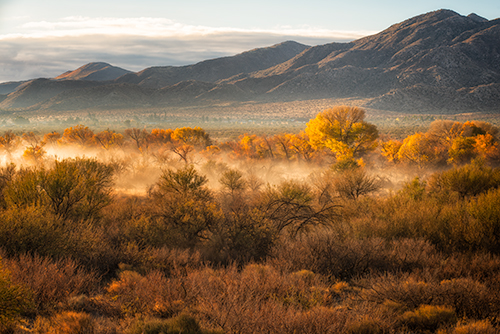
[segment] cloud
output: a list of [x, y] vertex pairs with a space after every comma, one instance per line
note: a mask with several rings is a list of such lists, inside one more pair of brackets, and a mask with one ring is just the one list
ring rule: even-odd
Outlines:
[[331, 31], [307, 26], [297, 27], [278, 27], [268, 30], [254, 30], [186, 25], [166, 19], [158, 18], [101, 18], [70, 17], [54, 22], [31, 22], [23, 24], [16, 34], [8, 34], [0, 35], [0, 82], [23, 80], [38, 77], [54, 77], [68, 70], [72, 70], [92, 61], [102, 61], [131, 70], [136, 71], [152, 66], [183, 65], [195, 63], [202, 60], [235, 54], [258, 47], [263, 47], [289, 40], [293, 40], [310, 45], [323, 44], [336, 41], [345, 42], [367, 35], [371, 32], [347, 32]]

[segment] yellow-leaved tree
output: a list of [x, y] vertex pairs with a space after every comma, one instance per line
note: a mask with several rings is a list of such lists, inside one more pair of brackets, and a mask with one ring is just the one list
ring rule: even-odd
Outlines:
[[335, 154], [337, 161], [351, 160], [361, 154], [374, 149], [377, 145], [378, 131], [376, 126], [365, 121], [365, 111], [359, 107], [342, 106], [338, 106], [333, 108], [325, 110], [307, 123], [306, 134], [308, 135], [311, 146], [318, 150], [325, 149], [329, 149]]

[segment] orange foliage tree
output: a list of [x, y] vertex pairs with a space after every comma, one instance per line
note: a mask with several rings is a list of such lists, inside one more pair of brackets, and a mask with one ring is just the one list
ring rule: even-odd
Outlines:
[[377, 144], [378, 133], [377, 129], [374, 125], [364, 121], [365, 115], [365, 110], [355, 107], [344, 106], [340, 106], [325, 110], [307, 123], [306, 131], [312, 147], [319, 149], [329, 149], [334, 153], [338, 161], [352, 159], [361, 154], [374, 149]]

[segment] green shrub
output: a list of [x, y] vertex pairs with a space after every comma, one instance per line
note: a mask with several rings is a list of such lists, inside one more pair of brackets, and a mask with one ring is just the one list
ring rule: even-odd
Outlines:
[[6, 185], [2, 192], [7, 206], [23, 207], [32, 206], [48, 206], [53, 213], [65, 219], [82, 219], [97, 218], [100, 214], [101, 209], [109, 203], [112, 183], [113, 171], [112, 167], [100, 162], [95, 159], [77, 158], [56, 161], [53, 168], [48, 169], [24, 168], [19, 170]]
[[429, 186], [433, 192], [457, 192], [462, 199], [469, 196], [474, 196], [487, 191], [492, 188], [497, 188], [500, 184], [500, 170], [485, 166], [482, 161], [476, 160], [469, 164], [458, 168], [454, 168], [443, 172], [433, 174], [429, 181]]
[[495, 253], [500, 253], [500, 189], [490, 190], [488, 193], [479, 195], [475, 201], [471, 201], [468, 206], [468, 211], [472, 217], [469, 228], [466, 234], [467, 241], [477, 249], [483, 249]]
[[44, 207], [29, 206], [24, 208], [12, 207], [0, 213], [0, 219], [2, 222], [0, 225], [0, 245], [9, 256], [26, 253], [35, 253], [48, 256], [58, 256], [62, 255], [68, 250], [69, 244], [68, 239], [65, 235], [64, 222]]

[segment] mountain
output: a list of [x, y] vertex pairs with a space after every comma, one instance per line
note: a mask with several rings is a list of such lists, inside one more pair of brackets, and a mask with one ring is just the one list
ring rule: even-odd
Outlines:
[[10, 82], [0, 83], [0, 95], [6, 95], [11, 93], [15, 91], [19, 87], [23, 84], [27, 82], [28, 81], [19, 81], [17, 82]]
[[77, 80], [100, 81], [104, 81], [113, 80], [132, 72], [119, 67], [116, 67], [106, 63], [102, 62], [93, 62], [85, 65], [73, 71], [68, 71], [54, 78], [56, 80]]
[[[121, 101], [105, 99], [100, 94], [98, 99], [94, 94], [100, 89], [86, 89], [106, 85], [113, 85], [109, 89], [116, 92], [128, 87], [129, 94], [134, 85], [142, 88], [138, 88], [138, 96], [143, 93], [142, 87], [147, 89], [154, 88], [160, 90], [150, 97], [150, 103], [143, 103], [140, 99], [135, 102], [130, 100], [128, 106], [139, 106], [154, 104], [184, 104], [185, 99], [191, 99], [199, 95], [193, 96], [191, 91], [194, 86], [206, 87], [207, 83], [216, 81], [240, 73], [244, 73], [262, 69], [278, 64], [293, 57], [309, 47], [298, 43], [289, 41], [265, 48], [254, 49], [231, 57], [225, 57], [204, 61], [193, 65], [177, 67], [152, 67], [137, 73], [128, 73], [113, 81], [103, 80], [124, 70], [105, 63], [90, 63], [81, 67], [75, 71], [67, 72], [51, 80], [47, 79], [38, 79], [27, 82], [0, 102], [0, 109], [18, 109], [22, 108], [63, 110], [63, 106], [69, 110], [88, 108], [101, 108], [110, 107], [113, 101], [117, 106], [122, 105]], [[186, 81], [192, 84], [182, 84], [162, 91], [163, 87], [177, 84]], [[220, 87], [213, 96], [222, 96]], [[183, 88], [189, 91], [179, 93]], [[66, 102], [69, 98], [73, 103]], [[210, 89], [215, 88], [212, 84]]]
[[67, 109], [160, 106], [206, 104], [228, 101], [288, 101], [309, 99], [353, 97], [364, 100], [364, 107], [411, 112], [450, 112], [479, 111], [500, 112], [500, 19], [490, 21], [475, 14], [464, 16], [450, 10], [439, 10], [414, 17], [392, 26], [377, 34], [346, 43], [333, 43], [311, 47], [293, 42], [285, 42], [271, 47], [253, 50], [233, 56], [214, 59], [187, 66], [173, 67], [152, 67], [136, 73], [129, 73], [110, 81], [85, 81], [75, 74], [71, 80], [37, 80], [23, 84], [0, 103], [0, 108]]
[[224, 57], [203, 61], [192, 65], [176, 67], [172, 66], [160, 67], [152, 67], [136, 73], [131, 73], [121, 77], [116, 80], [117, 83], [131, 83], [150, 88], [161, 88], [167, 86], [176, 84], [182, 81], [193, 80], [208, 82], [215, 82], [242, 73], [248, 73], [265, 69], [279, 64], [292, 58], [301, 52], [308, 48], [308, 46], [292, 41], [287, 41], [270, 47], [254, 49], [234, 56]]
[[[35, 105], [39, 104], [40, 102], [48, 100], [68, 90], [79, 90], [90, 87], [99, 86], [101, 83], [94, 81], [75, 80], [59, 81], [48, 79], [36, 79], [25, 83], [14, 92], [8, 95], [0, 104], [0, 108], [5, 109], [24, 109], [29, 108], [33, 109]], [[93, 97], [86, 97], [91, 99]]]
[[[499, 94], [497, 85], [500, 81], [500, 20], [489, 21], [478, 19], [478, 15], [465, 17], [449, 10], [440, 10], [415, 17], [390, 27], [380, 33], [348, 43], [336, 43], [312, 47], [287, 62], [262, 71], [232, 78], [223, 82], [233, 84], [245, 90], [256, 91], [270, 99], [301, 99], [335, 97], [362, 97], [371, 99], [367, 106], [375, 108], [413, 111], [418, 108], [437, 109], [433, 102], [425, 103], [421, 100], [430, 92], [448, 102], [456, 99], [464, 103], [454, 103], [449, 109], [466, 109], [471, 107], [466, 101], [478, 100], [480, 95], [486, 97], [488, 93], [495, 99]], [[491, 107], [491, 101], [479, 104], [475, 107], [487, 109]], [[483, 92], [476, 98], [469, 96], [480, 87]], [[443, 103], [438, 107], [447, 109], [447, 103]]]

